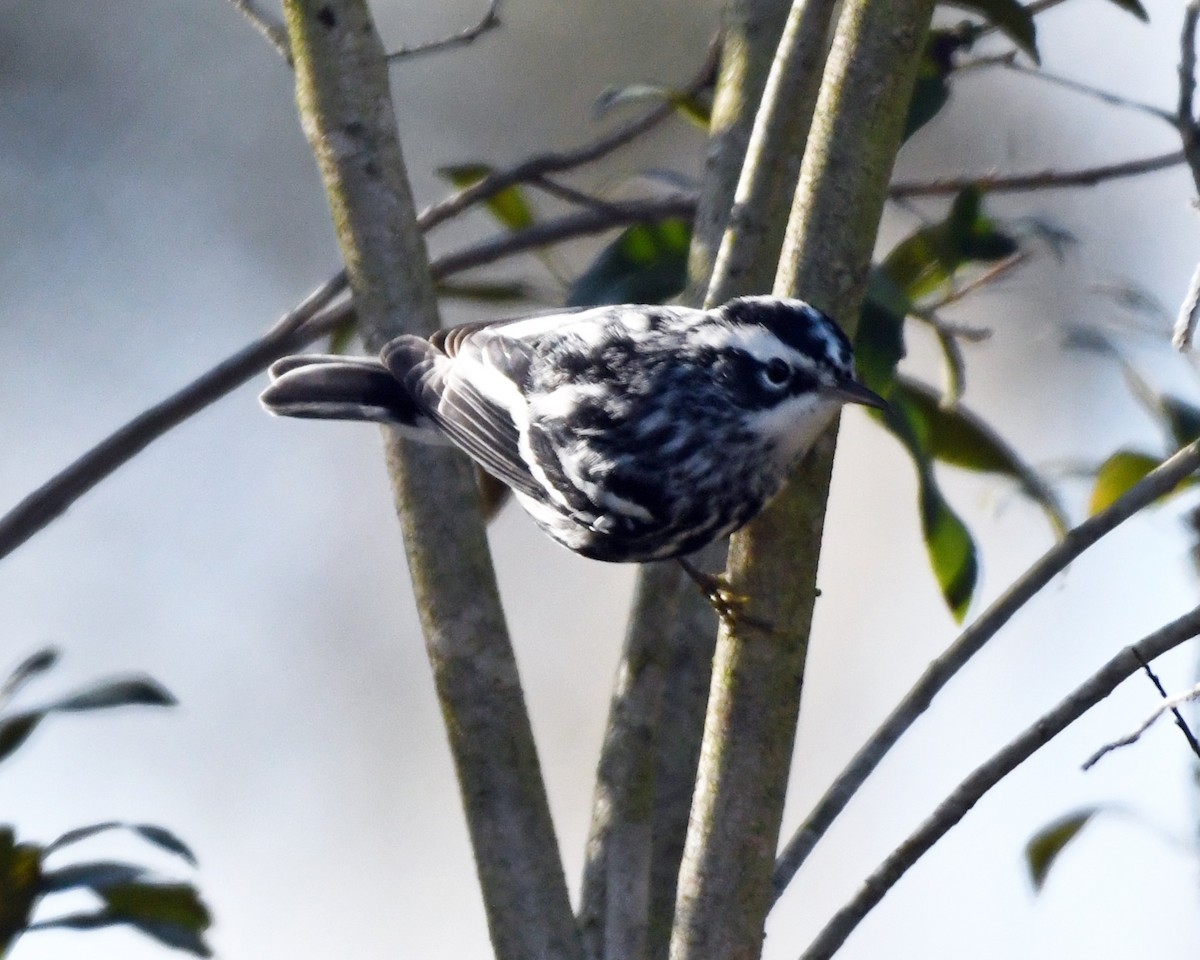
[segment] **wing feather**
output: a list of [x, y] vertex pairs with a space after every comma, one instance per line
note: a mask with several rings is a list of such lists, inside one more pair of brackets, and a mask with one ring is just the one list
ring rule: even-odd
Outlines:
[[[431, 343], [416, 337], [402, 337], [387, 346], [382, 357], [384, 364], [420, 408], [435, 421], [451, 440], [492, 474], [518, 491], [536, 499], [544, 499], [546, 493], [536, 482], [520, 452], [520, 429], [515, 418], [523, 415], [521, 395], [515, 383], [502, 371], [484, 364], [481, 357], [460, 354], [452, 359]], [[455, 368], [460, 363], [471, 364], [473, 376], [460, 375]]]

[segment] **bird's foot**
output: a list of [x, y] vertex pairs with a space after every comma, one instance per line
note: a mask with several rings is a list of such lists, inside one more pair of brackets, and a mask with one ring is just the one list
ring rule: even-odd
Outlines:
[[699, 570], [688, 561], [682, 558], [677, 558], [682, 568], [704, 594], [725, 627], [732, 632], [739, 623], [768, 632], [772, 629], [769, 625], [746, 614], [743, 609], [749, 602], [750, 597], [734, 592], [725, 576], [718, 574], [712, 574]]

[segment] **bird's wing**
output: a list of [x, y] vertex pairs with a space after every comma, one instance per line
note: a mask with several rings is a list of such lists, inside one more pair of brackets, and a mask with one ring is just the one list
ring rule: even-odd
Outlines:
[[547, 494], [535, 480], [520, 452], [520, 433], [528, 412], [518, 383], [531, 358], [524, 346], [508, 341], [498, 348], [485, 342], [480, 350], [461, 351], [461, 336], [454, 357], [449, 357], [435, 345], [417, 337], [401, 337], [387, 345], [382, 355], [384, 365], [423, 411], [433, 418], [449, 438], [488, 471], [517, 491], [541, 501]]

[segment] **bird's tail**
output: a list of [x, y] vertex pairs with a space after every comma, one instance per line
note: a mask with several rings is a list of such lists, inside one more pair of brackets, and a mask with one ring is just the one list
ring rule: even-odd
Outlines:
[[278, 360], [270, 369], [271, 383], [259, 398], [266, 410], [274, 415], [299, 418], [368, 421], [390, 424], [421, 440], [440, 440], [439, 434], [402, 385], [380, 362], [373, 359], [322, 355], [295, 355]]

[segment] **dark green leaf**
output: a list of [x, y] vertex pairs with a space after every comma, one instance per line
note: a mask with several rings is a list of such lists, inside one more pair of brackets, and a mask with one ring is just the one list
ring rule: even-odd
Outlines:
[[947, 288], [958, 269], [971, 262], [992, 262], [1011, 255], [1019, 249], [1016, 241], [996, 226], [982, 211], [982, 195], [978, 189], [968, 188], [957, 195], [945, 220], [919, 229], [896, 245], [884, 260], [883, 269], [903, 294], [913, 302]]
[[1175, 445], [1180, 448], [1191, 443], [1200, 436], [1200, 409], [1171, 395], [1163, 395], [1160, 399], [1162, 414]]
[[1121, 450], [1109, 457], [1098, 469], [1089, 505], [1089, 514], [1094, 515], [1107, 508], [1161, 463], [1161, 458], [1140, 452], [1128, 450]]
[[47, 855], [69, 845], [80, 842], [102, 832], [117, 829], [126, 829], [137, 834], [149, 842], [183, 859], [194, 866], [198, 863], [191, 849], [173, 833], [162, 827], [149, 824], [132, 824], [116, 821], [107, 821], [75, 829], [62, 834], [44, 849]]
[[59, 656], [59, 650], [49, 647], [36, 652], [28, 657], [13, 670], [0, 689], [0, 700], [13, 696], [24, 684], [37, 675], [50, 669], [57, 663]]
[[200, 932], [181, 925], [158, 921], [141, 921], [117, 914], [107, 909], [91, 913], [76, 913], [30, 925], [29, 930], [63, 929], [90, 930], [119, 925], [132, 926], [163, 944], [186, 951], [201, 957], [211, 957], [212, 953]]
[[593, 306], [617, 303], [660, 303], [682, 292], [687, 276], [687, 260], [691, 237], [690, 225], [684, 220], [672, 218], [653, 224], [637, 224], [623, 231], [617, 239], [605, 247], [587, 271], [573, 284], [567, 299], [567, 306]]
[[905, 141], [935, 116], [948, 101], [950, 93], [949, 78], [954, 68], [953, 57], [958, 50], [970, 47], [973, 37], [960, 31], [932, 30], [920, 63], [903, 135]]
[[14, 831], [8, 827], [0, 827], [0, 956], [4, 955], [14, 939], [28, 927], [34, 906], [38, 898], [41, 866], [41, 849], [35, 844], [16, 844]]
[[912, 412], [902, 398], [890, 398], [887, 411], [873, 412], [901, 442], [911, 455], [917, 468], [919, 485], [919, 506], [924, 538], [932, 569], [947, 605], [958, 623], [965, 618], [978, 581], [977, 551], [969, 531], [944, 498], [937, 483], [930, 454], [923, 444]]
[[174, 697], [160, 685], [148, 677], [131, 677], [100, 683], [90, 689], [79, 692], [55, 702], [46, 708], [46, 712], [69, 712], [109, 708], [132, 705], [171, 706], [176, 704]]
[[12, 754], [28, 737], [36, 727], [45, 714], [39, 710], [15, 714], [0, 721], [0, 762]]
[[904, 321], [912, 305], [882, 269], [874, 268], [870, 275], [868, 289], [861, 313], [855, 340], [855, 355], [857, 372], [861, 380], [874, 391], [887, 398], [891, 389], [898, 363], [905, 356], [905, 346], [903, 337]]
[[949, 0], [948, 5], [971, 11], [980, 15], [989, 23], [1000, 30], [1037, 63], [1041, 63], [1036, 44], [1036, 28], [1032, 13], [1017, 0]]
[[[510, 230], [519, 230], [533, 225], [535, 217], [522, 189], [514, 184], [501, 190], [485, 201], [486, 208], [501, 224]], [[483, 164], [463, 164], [443, 167], [437, 170], [438, 175], [460, 189], [464, 189], [477, 183], [493, 172], [493, 168]]]
[[930, 456], [945, 463], [975, 471], [999, 474], [1017, 481], [1023, 493], [1043, 509], [1059, 537], [1069, 530], [1069, 523], [1057, 497], [1040, 476], [982, 419], [961, 405], [948, 409], [943, 407], [936, 391], [916, 381], [901, 376], [889, 398], [890, 402], [901, 402], [905, 407], [914, 430]]
[[45, 871], [42, 878], [41, 889], [42, 893], [52, 893], [82, 887], [101, 893], [110, 887], [139, 881], [147, 873], [143, 867], [118, 861], [94, 861], [70, 865], [54, 870]]
[[1091, 807], [1065, 816], [1051, 823], [1038, 832], [1027, 844], [1025, 854], [1027, 864], [1035, 891], [1040, 892], [1051, 868], [1065, 848], [1093, 818], [1097, 813], [1102, 812], [1101, 808]]

